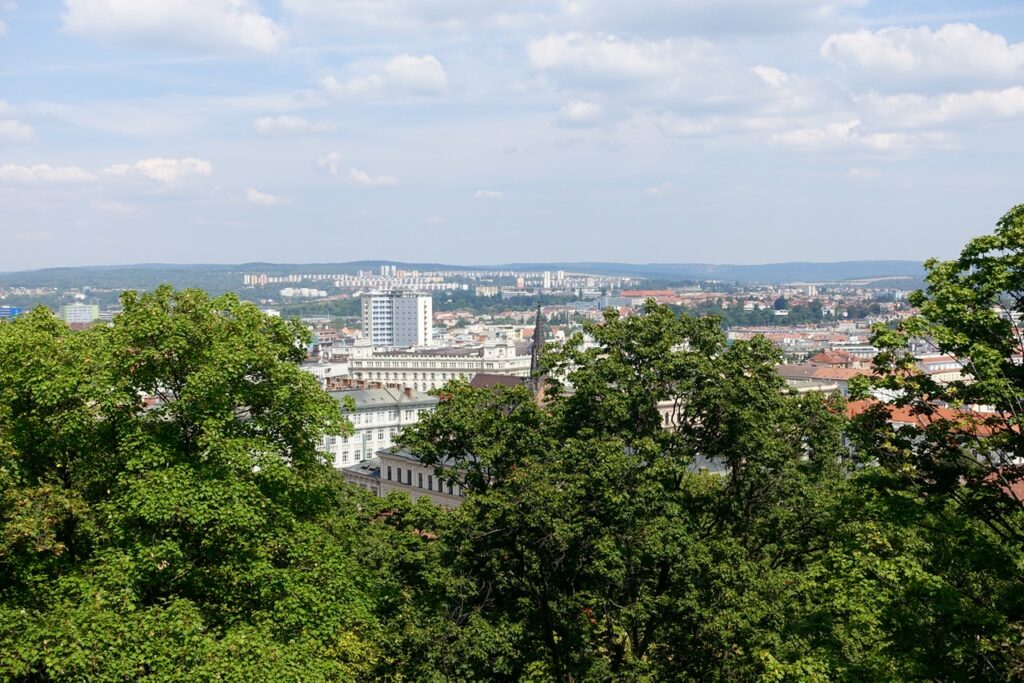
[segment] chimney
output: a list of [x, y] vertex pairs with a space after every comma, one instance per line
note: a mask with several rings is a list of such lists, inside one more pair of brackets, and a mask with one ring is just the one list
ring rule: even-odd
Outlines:
[[412, 398], [412, 394], [414, 388], [406, 386], [404, 392], [406, 397], [408, 398]]

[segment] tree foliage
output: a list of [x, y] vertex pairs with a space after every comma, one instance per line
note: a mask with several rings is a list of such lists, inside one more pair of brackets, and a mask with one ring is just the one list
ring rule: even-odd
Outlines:
[[[1020, 680], [1024, 675], [1024, 548], [1020, 542], [1021, 508], [1006, 491], [1020, 460], [1020, 337], [1024, 208], [1005, 216], [994, 236], [971, 241], [958, 262], [929, 262], [928, 289], [914, 297], [920, 316], [876, 333], [878, 386], [929, 418], [926, 428], [893, 429], [884, 410], [870, 411], [851, 425], [839, 397], [791, 393], [777, 374], [778, 351], [764, 338], [728, 343], [715, 317], [688, 317], [649, 301], [640, 315], [622, 317], [612, 311], [542, 357], [542, 396], [522, 386], [479, 389], [455, 380], [440, 390], [440, 406], [400, 438], [423, 462], [468, 491], [462, 506], [448, 512], [396, 493], [379, 500], [343, 483], [316, 449], [322, 433], [349, 433], [338, 404], [297, 367], [308, 339], [301, 324], [268, 317], [231, 295], [214, 298], [196, 290], [127, 294], [114, 324], [76, 333], [42, 309], [0, 327], [0, 678], [25, 681], [231, 680], [818, 681], [939, 680]], [[923, 338], [969, 362], [962, 381], [942, 384], [919, 372], [907, 345]], [[984, 404], [995, 412], [981, 421], [943, 418], [938, 407]]]
[[905, 493], [886, 471], [858, 466], [844, 443], [845, 422], [842, 403], [814, 395], [790, 395], [773, 369], [779, 354], [764, 338], [728, 345], [715, 320], [681, 317], [651, 302], [640, 316], [621, 318], [614, 312], [546, 356], [547, 404], [540, 408], [522, 388], [485, 390], [450, 384], [437, 411], [408, 433], [404, 441], [439, 467], [474, 472], [474, 493], [452, 514], [437, 542], [441, 564], [433, 589], [444, 592], [442, 613], [424, 607], [417, 638], [440, 646], [422, 647], [424, 669], [449, 680], [881, 680], [935, 678], [1004, 678], [1021, 662], [1010, 607], [1017, 598], [1017, 579], [995, 568], [1020, 566], [1020, 556], [979, 524]]
[[[911, 301], [920, 311], [895, 329], [877, 328], [872, 341], [880, 350], [874, 365], [879, 378], [875, 384], [895, 396], [895, 405], [908, 407], [930, 425], [926, 430], [890, 428], [882, 407], [862, 417], [858, 432], [864, 451], [901, 476], [922, 495], [956, 502], [962, 510], [981, 520], [1004, 539], [1024, 548], [1024, 364], [1021, 359], [1024, 347], [1024, 205], [1018, 205], [1000, 219], [993, 234], [972, 239], [955, 261], [927, 261], [926, 289], [912, 294]], [[918, 370], [911, 342], [934, 354], [944, 354], [959, 360], [961, 378], [943, 383]]]
[[334, 680], [362, 675], [372, 670], [379, 651], [373, 591], [355, 552], [360, 525], [356, 498], [346, 491], [315, 449], [322, 431], [345, 432], [337, 407], [298, 366], [306, 331], [296, 324], [270, 318], [229, 294], [212, 300], [196, 289], [176, 292], [164, 287], [146, 295], [126, 294], [115, 324], [76, 334], [42, 308], [0, 328], [0, 653], [0, 677], [17, 680], [256, 679]]

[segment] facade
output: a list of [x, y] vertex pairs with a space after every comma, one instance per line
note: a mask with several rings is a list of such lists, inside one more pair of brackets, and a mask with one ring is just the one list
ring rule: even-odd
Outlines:
[[61, 305], [59, 311], [59, 317], [66, 322], [70, 324], [77, 323], [92, 323], [100, 318], [99, 305], [91, 304], [74, 303], [70, 304]]
[[363, 336], [373, 347], [416, 347], [429, 345], [432, 340], [433, 316], [431, 295], [426, 294], [402, 291], [374, 292], [364, 294], [361, 299]]
[[437, 398], [408, 388], [404, 389], [382, 387], [378, 388], [354, 389], [331, 392], [331, 396], [341, 403], [347, 397], [352, 399], [355, 405], [354, 411], [341, 405], [342, 414], [352, 422], [355, 432], [352, 436], [328, 435], [322, 438], [320, 450], [331, 455], [335, 468], [344, 468], [351, 464], [370, 459], [378, 450], [391, 447], [394, 439], [401, 429], [417, 422], [423, 413], [433, 410], [439, 402]]
[[514, 341], [498, 340], [478, 347], [425, 349], [398, 351], [382, 351], [365, 348], [353, 348], [349, 360], [349, 374], [354, 380], [375, 381], [400, 384], [422, 392], [439, 388], [452, 379], [472, 380], [476, 374], [482, 373], [530, 377], [531, 355], [519, 355]]
[[437, 506], [453, 509], [461, 504], [465, 493], [459, 483], [439, 477], [435, 469], [422, 464], [417, 457], [405, 449], [393, 448], [379, 451], [374, 458], [342, 468], [343, 477], [350, 483], [363, 487], [378, 496], [383, 497], [394, 491], [407, 493], [414, 501], [425, 497]]

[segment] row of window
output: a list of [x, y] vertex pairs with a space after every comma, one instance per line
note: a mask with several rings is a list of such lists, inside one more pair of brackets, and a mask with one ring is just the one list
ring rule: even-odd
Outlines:
[[[389, 423], [399, 418], [399, 412], [396, 408], [388, 411], [358, 412], [346, 415], [354, 425], [358, 425], [364, 423], [368, 425], [375, 423]], [[402, 413], [402, 417], [407, 421], [415, 419], [418, 415], [418, 409], [405, 409]]]
[[[434, 478], [432, 474], [427, 474], [424, 482], [424, 473], [420, 472], [417, 475], [417, 488], [424, 489], [424, 483], [426, 483], [426, 490], [434, 491]], [[386, 469], [386, 477], [388, 481], [395, 481], [400, 484], [403, 483], [403, 468], [399, 467], [396, 468], [397, 472], [393, 472], [392, 466], [388, 465]], [[461, 488], [450, 481], [446, 483], [448, 495], [462, 495]], [[413, 473], [408, 467], [405, 471], [405, 485], [412, 487]], [[436, 481], [437, 485], [436, 492], [445, 493], [445, 483], [439, 476]], [[397, 474], [397, 478], [393, 479], [393, 474]]]

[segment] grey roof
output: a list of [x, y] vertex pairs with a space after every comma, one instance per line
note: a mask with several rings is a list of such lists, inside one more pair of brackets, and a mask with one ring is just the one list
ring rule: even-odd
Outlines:
[[331, 396], [340, 401], [346, 397], [351, 397], [355, 402], [356, 410], [377, 407], [430, 406], [435, 406], [439, 399], [426, 393], [414, 390], [410, 391], [408, 396], [404, 390], [389, 388], [370, 388], [368, 389], [353, 389], [329, 392]]
[[380, 461], [375, 457], [342, 468], [343, 471], [350, 472], [364, 476], [379, 479], [380, 475]]
[[[419, 464], [423, 464], [418, 456], [411, 452], [408, 448], [400, 446], [393, 446], [389, 448], [383, 449], [377, 451], [378, 458], [382, 456], [390, 458], [395, 458]], [[456, 465], [460, 465], [466, 462], [474, 462], [477, 460], [475, 456], [469, 455], [461, 463], [449, 458], [437, 465], [441, 467], [450, 467]]]

